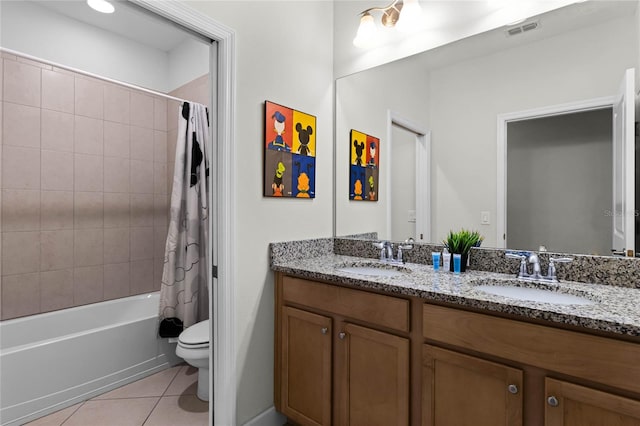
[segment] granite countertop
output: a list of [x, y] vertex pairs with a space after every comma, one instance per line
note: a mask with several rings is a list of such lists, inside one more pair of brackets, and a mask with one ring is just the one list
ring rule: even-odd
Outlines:
[[[357, 288], [377, 290], [385, 293], [419, 297], [428, 301], [445, 302], [488, 311], [504, 313], [556, 323], [565, 324], [618, 335], [640, 336], [640, 289], [607, 285], [572, 282], [562, 282], [558, 284], [535, 284], [539, 286], [547, 286], [552, 290], [584, 297], [597, 302], [589, 305], [560, 305], [512, 299], [483, 292], [476, 288], [480, 284], [498, 285], [508, 280], [519, 286], [534, 287], [532, 283], [516, 283], [513, 275], [471, 270], [458, 274], [442, 271], [434, 271], [431, 265], [408, 263], [395, 266], [371, 259], [332, 254], [290, 260], [280, 259], [272, 263], [273, 270], [303, 278], [325, 281]], [[372, 265], [383, 268], [400, 270], [404, 273], [397, 276], [369, 276], [341, 271], [338, 268], [358, 265]]]

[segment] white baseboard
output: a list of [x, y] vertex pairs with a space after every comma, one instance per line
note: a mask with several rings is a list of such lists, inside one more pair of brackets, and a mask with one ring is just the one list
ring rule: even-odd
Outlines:
[[277, 412], [273, 406], [261, 413], [257, 416], [245, 423], [244, 426], [282, 426], [286, 421], [286, 417], [281, 414]]

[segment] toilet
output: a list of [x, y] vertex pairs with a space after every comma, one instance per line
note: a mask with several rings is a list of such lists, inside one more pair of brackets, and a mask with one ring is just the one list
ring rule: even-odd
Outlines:
[[209, 401], [209, 330], [210, 320], [205, 320], [195, 324], [182, 331], [178, 338], [178, 343], [176, 349], [176, 355], [184, 360], [192, 366], [198, 368], [197, 397], [204, 401]]

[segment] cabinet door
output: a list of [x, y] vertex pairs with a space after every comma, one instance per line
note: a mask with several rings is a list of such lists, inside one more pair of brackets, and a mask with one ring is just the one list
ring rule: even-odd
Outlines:
[[284, 307], [282, 319], [282, 335], [281, 346], [282, 362], [281, 369], [282, 373], [281, 390], [282, 413], [298, 424], [305, 426], [310, 425], [331, 425], [331, 356], [332, 352], [331, 333], [331, 318], [289, 307]]
[[545, 389], [547, 401], [545, 412], [545, 426], [640, 426], [640, 401], [621, 397], [605, 392], [573, 384], [568, 382], [547, 378], [545, 382]]
[[338, 383], [336, 403], [340, 406], [337, 421], [340, 425], [365, 426], [379, 426], [409, 425], [409, 340], [404, 338], [352, 324], [345, 323], [338, 335], [338, 361], [336, 379]]
[[522, 393], [523, 375], [522, 371], [511, 367], [424, 344], [423, 349], [422, 410], [423, 426], [462, 426], [466, 425], [483, 426], [522, 426]]

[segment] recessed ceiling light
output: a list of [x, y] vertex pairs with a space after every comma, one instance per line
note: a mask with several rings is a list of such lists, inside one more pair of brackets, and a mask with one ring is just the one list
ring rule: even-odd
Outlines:
[[87, 4], [93, 9], [99, 12], [110, 14], [108, 13], [113, 13], [115, 9], [113, 5], [109, 2], [105, 0], [87, 0]]

